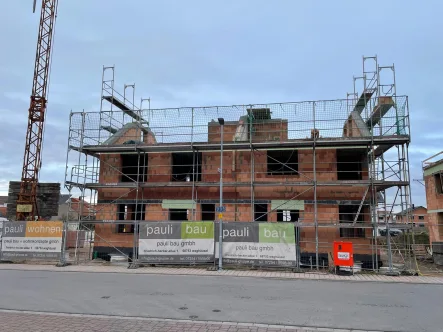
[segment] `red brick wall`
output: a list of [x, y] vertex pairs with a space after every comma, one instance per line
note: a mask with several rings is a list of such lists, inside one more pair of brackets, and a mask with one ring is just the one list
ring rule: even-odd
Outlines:
[[121, 174], [118, 170], [121, 170], [121, 159], [119, 154], [105, 154], [100, 156], [100, 160], [99, 183], [115, 183], [120, 182]]
[[96, 219], [99, 220], [115, 220], [117, 217], [117, 205], [112, 203], [108, 204], [100, 203], [102, 204], [97, 204], [96, 209]]
[[427, 209], [430, 210], [436, 210], [443, 209], [443, 194], [439, 194], [436, 190], [434, 175], [429, 175], [425, 177], [426, 198], [427, 202]]
[[288, 137], [288, 124], [287, 120], [279, 119], [274, 120], [266, 121], [258, 121], [254, 122], [253, 127], [253, 137], [252, 142], [278, 141], [287, 141]]
[[[287, 141], [288, 137], [288, 121], [281, 119], [275, 119], [271, 120], [255, 121], [253, 125], [252, 142], [278, 141]], [[238, 122], [233, 123], [229, 122], [224, 124], [223, 137], [224, 142], [233, 142], [237, 127], [241, 124]], [[221, 134], [220, 132], [221, 128], [217, 121], [213, 123], [209, 123], [208, 128], [208, 141], [212, 143], [220, 142]], [[250, 130], [248, 125], [245, 124], [247, 134], [248, 142], [249, 140]]]
[[7, 212], [7, 208], [6, 206], [4, 207], [0, 207], [0, 216], [7, 218], [6, 217]]
[[[217, 143], [221, 141], [221, 132], [220, 134], [221, 126], [217, 123], [219, 122], [215, 122], [213, 123], [209, 123], [208, 126], [208, 142], [213, 143]], [[223, 139], [225, 143], [228, 142], [232, 142], [238, 125], [238, 123], [233, 124], [229, 123], [225, 123], [223, 131]]]
[[351, 115], [350, 115], [345, 124], [343, 132], [344, 136], [349, 137], [360, 137], [362, 136], [361, 132], [358, 127], [358, 126], [354, 120], [353, 119]]
[[[138, 194], [145, 199], [189, 199], [197, 197], [201, 199], [219, 199], [219, 178], [220, 152], [202, 152], [202, 182], [214, 182], [214, 187], [196, 187], [193, 197], [192, 187], [169, 187], [145, 188]], [[289, 175], [267, 176], [267, 151], [257, 151], [253, 152], [254, 166], [254, 181], [259, 183], [313, 181], [313, 150], [298, 150], [299, 175]], [[223, 183], [242, 182], [248, 184], [251, 180], [251, 151], [230, 151], [223, 154]], [[314, 192], [311, 184], [296, 186], [254, 186], [254, 199], [290, 199], [305, 200], [313, 200]], [[172, 153], [149, 153], [148, 158], [148, 182], [171, 182], [172, 160]], [[361, 200], [366, 189], [364, 186], [317, 186], [317, 200]], [[337, 181], [337, 158], [335, 149], [316, 149], [317, 181]], [[257, 124], [253, 140], [287, 140], [287, 121], [277, 121]], [[121, 166], [120, 155], [101, 155], [100, 183], [121, 182], [118, 170]], [[250, 222], [253, 218], [253, 211], [250, 204], [226, 204], [226, 211], [223, 216], [224, 220]], [[116, 199], [136, 199], [136, 191], [126, 188], [104, 188], [99, 191], [99, 199], [111, 200]], [[333, 241], [339, 239], [339, 229], [333, 226], [319, 229], [320, 253], [329, 252]], [[128, 248], [132, 246], [132, 235], [118, 234], [114, 225], [99, 225], [97, 234], [118, 242], [126, 240]], [[250, 185], [244, 186], [224, 186], [223, 199], [251, 199]], [[338, 222], [338, 205], [328, 205], [318, 204], [318, 219], [320, 223]], [[167, 220], [169, 216], [168, 211], [163, 209], [161, 204], [146, 204], [146, 221]], [[304, 250], [315, 252], [315, 243], [314, 228], [305, 228], [303, 232]], [[220, 126], [215, 123], [208, 126], [209, 142], [220, 142]], [[232, 142], [238, 123], [224, 125], [224, 141]], [[351, 240], [360, 245], [356, 250], [357, 253], [370, 253], [369, 238]], [[306, 203], [304, 214], [301, 210], [300, 216], [306, 222], [314, 223], [313, 206]], [[115, 205], [113, 209], [107, 208], [97, 214], [97, 219], [116, 219]], [[195, 220], [201, 219], [201, 207], [196, 205]], [[268, 221], [276, 221], [277, 216], [275, 211], [268, 215]], [[367, 178], [367, 169], [363, 169], [363, 178]], [[366, 233], [367, 237], [371, 236], [370, 229]], [[125, 137], [124, 141], [131, 138]]]
[[[332, 252], [333, 241], [350, 241], [354, 243], [354, 253], [361, 254], [371, 254], [371, 245], [372, 229], [365, 229], [365, 238], [350, 238], [340, 237], [340, 229], [332, 224], [331, 227], [318, 227], [319, 249], [319, 253], [328, 253]], [[328, 205], [318, 204], [317, 211], [318, 220], [319, 224], [338, 223], [339, 219], [339, 209], [338, 205]], [[301, 239], [300, 244], [302, 252], [315, 252], [315, 227], [303, 227], [300, 236]], [[300, 217], [303, 218], [303, 223], [313, 224], [315, 219], [314, 208], [314, 204], [305, 204], [305, 208], [304, 213], [300, 213]], [[364, 221], [369, 222], [369, 214], [363, 209], [361, 212], [364, 216]]]
[[147, 204], [146, 207], [145, 219], [149, 221], [155, 221], [168, 220], [169, 218], [168, 210], [163, 210], [162, 208], [162, 204]]
[[[425, 184], [426, 191], [427, 209], [428, 211], [439, 210], [443, 209], [443, 194], [439, 194], [436, 189], [436, 187], [434, 175], [425, 176]], [[438, 213], [428, 213], [428, 226], [430, 234], [430, 242], [438, 242], [443, 241], [443, 220], [440, 219]]]
[[122, 144], [127, 141], [130, 140], [138, 141], [142, 141], [142, 132], [140, 128], [135, 128], [137, 127], [133, 128], [130, 128], [126, 130], [125, 134], [117, 139], [113, 144], [118, 145]]
[[157, 142], [156, 138], [154, 134], [150, 132], [143, 134], [143, 141], [144, 143], [149, 145], [154, 144], [158, 143]]
[[[258, 151], [254, 152], [254, 182], [308, 182], [313, 180], [313, 152], [309, 150], [299, 150], [299, 175], [275, 175], [271, 176], [267, 175], [267, 156], [266, 151]], [[247, 183], [251, 181], [251, 152], [247, 151], [231, 151], [223, 153], [223, 179], [224, 183], [243, 182]], [[316, 152], [317, 181], [337, 181], [337, 162], [335, 149], [323, 149]], [[366, 189], [362, 185], [361, 187], [344, 185], [331, 187], [321, 186], [317, 186], [317, 195], [318, 199], [361, 199]], [[312, 187], [310, 184], [303, 186], [280, 186], [276, 188], [272, 187], [256, 186], [256, 198], [269, 199], [289, 199], [302, 192]], [[218, 183], [219, 179], [218, 169], [220, 165], [220, 153], [216, 152], [203, 152], [202, 174], [202, 181]], [[238, 186], [235, 191], [241, 196], [246, 198], [250, 197], [250, 190], [249, 186], [243, 187]], [[313, 190], [309, 190], [305, 194], [301, 195], [299, 199], [312, 199], [313, 195]], [[215, 198], [219, 188], [214, 188], [214, 195], [207, 198]], [[367, 171], [365, 168], [363, 174], [363, 179], [367, 178]], [[227, 187], [223, 190], [228, 192], [234, 189]], [[201, 188], [199, 190], [201, 194], [205, 189]]]
[[[129, 247], [133, 247], [133, 234], [123, 234], [117, 233], [117, 224], [96, 224], [95, 229], [94, 246], [102, 246]], [[97, 204], [97, 220], [117, 220], [117, 205], [113, 204]]]
[[148, 182], [171, 182], [172, 166], [172, 157], [171, 153], [149, 153], [148, 156]]
[[[427, 224], [428, 222], [427, 208], [421, 207], [416, 209], [411, 213], [412, 218], [412, 222], [417, 223], [423, 223]], [[400, 215], [396, 216], [396, 222], [399, 223], [404, 223], [408, 222], [407, 217], [408, 216], [398, 216]], [[419, 219], [420, 215], [424, 217], [424, 219]]]

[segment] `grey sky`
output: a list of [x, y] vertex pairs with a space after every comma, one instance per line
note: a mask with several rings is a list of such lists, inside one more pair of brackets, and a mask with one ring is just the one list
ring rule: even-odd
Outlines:
[[[443, 3], [439, 1], [414, 2], [410, 1], [258, 1], [182, 1], [61, 0], [59, 4], [59, 12], [56, 29], [41, 181], [64, 181], [64, 173], [69, 111], [99, 110], [102, 65], [116, 65], [116, 83], [122, 87], [126, 83], [136, 83], [136, 98], [151, 96], [154, 108], [203, 105], [223, 105], [345, 98], [352, 89], [352, 76], [361, 74], [362, 55], [378, 54], [380, 65], [396, 63], [397, 94], [409, 96], [412, 131], [410, 153], [412, 178], [421, 178], [421, 160], [443, 149], [443, 121], [441, 115], [443, 42], [441, 38]], [[0, 61], [0, 194], [6, 194], [8, 180], [20, 180], [39, 15], [31, 13], [32, 1], [9, 1], [0, 14], [0, 28], [3, 33], [3, 44]], [[420, 184], [413, 183], [414, 204], [425, 204], [424, 191]]]

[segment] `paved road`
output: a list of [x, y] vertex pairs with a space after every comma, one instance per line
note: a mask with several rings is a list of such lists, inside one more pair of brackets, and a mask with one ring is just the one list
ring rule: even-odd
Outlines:
[[257, 323], [388, 331], [440, 331], [442, 327], [441, 322], [443, 302], [443, 285], [398, 284], [353, 282], [263, 279], [257, 278], [147, 275], [138, 275], [103, 273], [76, 273], [21, 271], [0, 271], [0, 279], [2, 287], [0, 293], [0, 309], [131, 316]]

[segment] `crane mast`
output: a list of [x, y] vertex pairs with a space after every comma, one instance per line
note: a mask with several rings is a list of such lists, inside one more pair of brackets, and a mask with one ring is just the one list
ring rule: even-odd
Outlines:
[[[17, 202], [17, 207], [16, 220], [34, 219], [38, 217], [37, 196], [37, 192], [38, 176], [41, 165], [41, 157], [45, 115], [47, 102], [47, 90], [49, 77], [51, 49], [54, 32], [58, 0], [42, 0], [40, 20], [35, 61], [34, 74], [30, 104], [28, 115], [28, 121], [20, 191]], [[34, 12], [35, 8], [36, 0], [34, 0]]]

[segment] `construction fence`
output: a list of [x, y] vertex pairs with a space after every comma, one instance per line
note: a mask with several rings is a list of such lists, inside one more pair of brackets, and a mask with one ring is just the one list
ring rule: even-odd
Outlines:
[[[123, 225], [135, 231], [120, 237], [108, 237], [94, 230], [104, 223], [78, 222], [4, 222], [0, 252], [2, 261], [23, 262], [39, 261], [66, 264], [102, 263], [106, 264], [123, 263], [134, 267], [147, 265], [212, 266], [217, 267], [219, 263], [220, 222], [132, 221]], [[370, 225], [362, 226], [366, 233], [377, 232], [375, 236], [369, 236], [364, 239], [346, 239], [342, 241], [320, 237], [316, 243], [313, 227], [291, 222], [223, 222], [221, 235], [222, 245], [222, 268], [275, 268], [302, 271], [318, 270], [326, 271], [345, 271], [356, 273], [391, 271], [417, 273], [422, 265], [429, 269], [430, 253], [429, 238], [425, 230], [418, 227], [404, 227], [398, 235], [399, 230], [393, 226], [380, 225], [374, 228]], [[352, 244], [352, 249], [349, 253], [353, 258], [352, 267], [342, 265], [334, 259], [334, 242]], [[340, 229], [322, 226], [324, 232], [334, 233]], [[107, 224], [113, 228], [119, 228], [121, 224]], [[432, 272], [442, 272], [435, 265]]]

